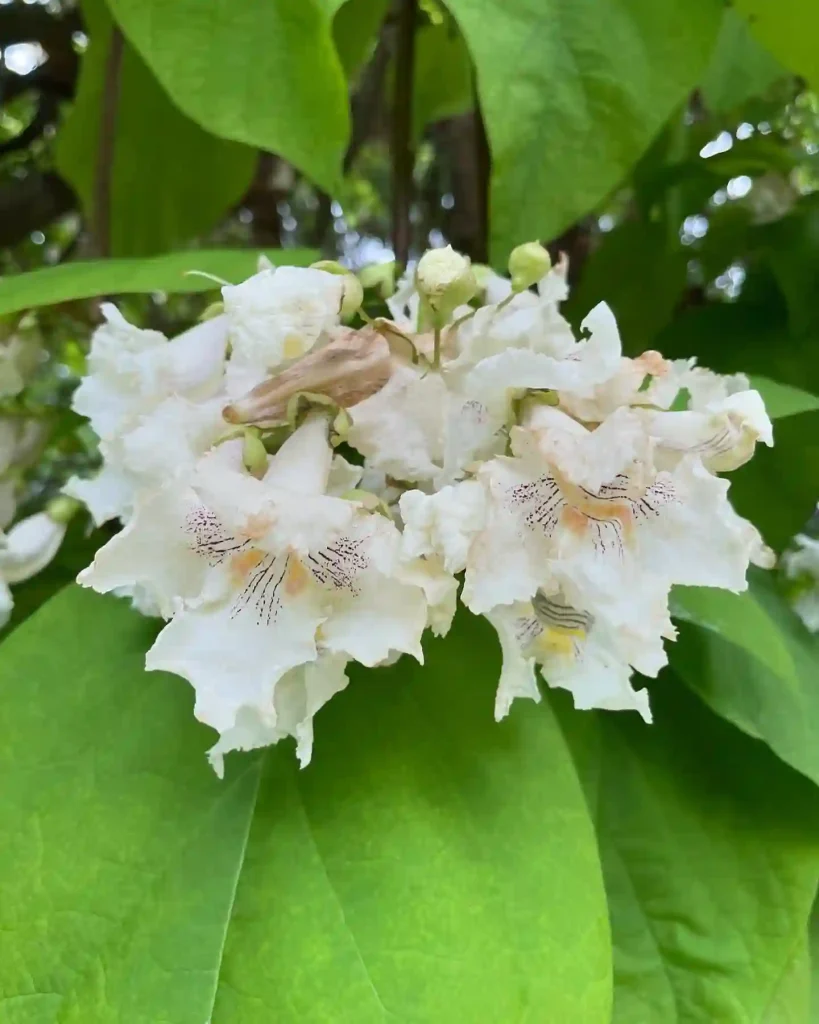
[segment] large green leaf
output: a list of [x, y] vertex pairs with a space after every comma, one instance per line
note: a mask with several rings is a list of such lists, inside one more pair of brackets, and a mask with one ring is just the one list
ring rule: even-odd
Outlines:
[[[212, 228], [247, 191], [258, 156], [252, 148], [211, 135], [175, 107], [137, 53], [126, 43], [122, 57], [111, 184], [110, 251], [113, 256], [144, 256], [172, 249]], [[87, 213], [93, 210], [100, 126], [112, 21], [102, 0], [84, 0], [82, 6], [91, 41], [83, 62], [77, 99], [57, 138], [57, 166], [77, 192]]]
[[[119, 259], [73, 262], [0, 278], [0, 316], [32, 308], [103, 295], [163, 291], [173, 293], [208, 291], [219, 286], [211, 278], [192, 271], [196, 271], [235, 283], [255, 273], [261, 250], [194, 250], [141, 259]], [[319, 257], [315, 250], [268, 250], [265, 254], [276, 264], [306, 266]]]
[[346, 75], [352, 80], [365, 64], [376, 43], [378, 32], [387, 10], [387, 0], [345, 0], [335, 14], [332, 26], [334, 43]]
[[736, 8], [749, 19], [752, 32], [783, 64], [792, 71], [805, 77], [814, 88], [819, 87], [819, 52], [816, 45], [816, 40], [819, 33], [819, 7], [810, 0], [736, 0]]
[[413, 100], [413, 114], [414, 134], [419, 138], [428, 124], [464, 113], [474, 106], [472, 69], [470, 55], [463, 37], [452, 20], [445, 20], [439, 24], [431, 24], [423, 27], [418, 31], [415, 42], [415, 88]]
[[220, 784], [203, 760], [212, 735], [193, 722], [188, 687], [179, 679], [141, 669], [153, 628], [120, 603], [71, 588], [49, 602], [0, 647], [3, 801], [0, 812], [0, 982], [7, 1020], [14, 1023], [116, 1021], [120, 1024], [302, 1024], [306, 1021], [496, 1024], [502, 1021], [547, 1020], [607, 1024], [611, 1008], [610, 945], [599, 859], [583, 794], [560, 730], [547, 708], [521, 707], [500, 727], [492, 721], [492, 691], [500, 659], [488, 628], [464, 615], [448, 640], [430, 643], [425, 669], [405, 661], [389, 669], [362, 673], [317, 718], [315, 761], [300, 773], [290, 745], [230, 759], [226, 781]]
[[722, 5], [718, 0], [518, 0], [498, 4], [483, 0], [450, 0], [448, 5], [460, 23], [476, 64], [479, 90], [493, 156], [492, 226], [495, 257], [501, 261], [511, 246], [534, 237], [552, 238], [601, 200], [626, 175], [668, 117], [697, 83], [709, 59], [720, 24]]
[[715, 711], [752, 736], [762, 739], [786, 762], [819, 784], [819, 638], [808, 632], [777, 591], [773, 580], [762, 572], [752, 572], [748, 591], [740, 595], [707, 588], [678, 588], [674, 590], [673, 613], [682, 622], [679, 639], [671, 651], [672, 664], [678, 673]]
[[819, 796], [811, 784], [780, 763], [765, 748], [713, 715], [669, 673], [652, 689], [653, 725], [645, 725], [633, 713], [575, 712], [557, 694], [560, 717], [585, 779], [590, 807], [594, 813], [610, 909], [615, 955], [614, 1024], [806, 1024], [808, 990], [804, 954], [806, 925], [819, 873]]
[[346, 77], [332, 39], [332, 20], [341, 0], [110, 0], [111, 10], [127, 37], [183, 112], [217, 135], [279, 153], [329, 192], [336, 187], [349, 129]]
[[776, 419], [819, 410], [819, 398], [798, 388], [759, 376], [751, 376], [750, 381], [752, 387], [758, 391], [763, 399], [770, 419]]
[[701, 85], [703, 98], [707, 107], [715, 113], [731, 112], [748, 100], [764, 93], [778, 78], [785, 74], [785, 70], [766, 48], [758, 42], [750, 32], [747, 22], [732, 8], [726, 8], [715, 49]]

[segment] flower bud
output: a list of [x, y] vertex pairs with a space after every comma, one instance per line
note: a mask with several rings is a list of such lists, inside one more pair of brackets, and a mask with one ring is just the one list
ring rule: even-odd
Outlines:
[[347, 275], [350, 271], [337, 261], [333, 260], [321, 260], [311, 264], [310, 269], [320, 270], [338, 276]]
[[361, 269], [358, 273], [358, 277], [364, 289], [374, 289], [382, 299], [386, 300], [394, 294], [395, 290], [396, 265], [394, 261], [372, 264]]
[[47, 512], [41, 512], [22, 519], [11, 528], [6, 537], [6, 546], [0, 552], [0, 575], [6, 583], [11, 584], [21, 582], [35, 575], [47, 566], [57, 553], [64, 537], [67, 526], [67, 521], [58, 522]]
[[351, 407], [380, 390], [390, 377], [392, 369], [390, 348], [386, 340], [369, 326], [358, 330], [348, 329], [340, 331], [332, 342], [298, 360], [283, 371], [260, 384], [243, 397], [225, 408], [222, 413], [227, 422], [235, 424], [245, 423], [263, 426], [272, 426], [287, 422], [289, 401], [301, 392], [325, 396], [341, 408]]
[[335, 276], [344, 277], [342, 299], [340, 313], [341, 320], [345, 322], [349, 321], [361, 307], [364, 296], [363, 285], [355, 275], [337, 261], [329, 260], [322, 260], [311, 264], [311, 269], [320, 270]]
[[514, 293], [524, 291], [541, 280], [551, 270], [551, 259], [547, 250], [537, 242], [529, 242], [520, 245], [513, 249], [509, 257], [508, 268]]
[[267, 452], [257, 430], [253, 426], [244, 430], [242, 453], [243, 464], [250, 474], [260, 479], [264, 475], [268, 467]]
[[477, 293], [478, 285], [469, 259], [448, 247], [429, 250], [419, 260], [415, 273], [415, 283], [425, 305], [430, 313], [433, 323], [439, 327], [443, 326], [457, 307], [466, 303]]
[[360, 310], [364, 297], [364, 290], [362, 284], [356, 276], [348, 273], [343, 277], [343, 293], [340, 314], [342, 322], [348, 322]]

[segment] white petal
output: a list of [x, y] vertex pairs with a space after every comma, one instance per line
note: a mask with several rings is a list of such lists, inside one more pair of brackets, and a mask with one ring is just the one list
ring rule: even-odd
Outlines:
[[208, 756], [219, 778], [223, 776], [223, 755], [234, 750], [250, 750], [272, 744], [287, 736], [295, 736], [297, 741], [296, 753], [301, 767], [305, 767], [311, 759], [313, 736], [313, 718], [317, 712], [333, 695], [345, 688], [348, 682], [345, 670], [347, 661], [336, 656], [322, 655], [317, 661], [289, 670], [275, 685], [273, 696], [274, 717], [264, 716], [255, 707], [243, 706], [238, 709], [235, 724], [221, 733], [219, 741], [209, 752]]
[[37, 574], [50, 563], [61, 546], [66, 530], [66, 524], [56, 522], [44, 511], [27, 517], [15, 524], [6, 534], [6, 547], [0, 551], [0, 576], [9, 584], [21, 582]]
[[[209, 585], [214, 583], [207, 557], [195, 549], [196, 537], [193, 525], [186, 531], [186, 521], [189, 516], [208, 516], [192, 489], [173, 486], [141, 498], [131, 519], [123, 530], [97, 551], [93, 563], [79, 574], [78, 582], [101, 593], [141, 585], [166, 618], [170, 615], [180, 600], [191, 602], [199, 600], [209, 593]], [[220, 527], [211, 519], [211, 540], [221, 537]]]
[[63, 489], [63, 493], [80, 501], [87, 507], [97, 527], [115, 518], [127, 519], [132, 512], [135, 496], [133, 478], [121, 470], [106, 462], [96, 476], [86, 479], [74, 476], [70, 478]]
[[427, 622], [427, 604], [424, 591], [421, 587], [403, 582], [399, 574], [400, 536], [394, 525], [380, 515], [361, 515], [345, 541], [360, 545], [356, 553], [356, 572], [347, 585], [337, 584], [330, 592], [331, 613], [321, 629], [322, 646], [330, 651], [344, 654], [368, 666], [376, 665], [395, 651], [411, 654], [423, 661], [420, 639]]
[[0, 578], [0, 628], [4, 627], [8, 622], [12, 614], [14, 602], [12, 592], [3, 580]]
[[481, 361], [465, 378], [464, 391], [491, 409], [504, 400], [507, 392], [513, 389], [550, 389], [591, 395], [596, 385], [610, 377], [617, 369], [621, 355], [621, 344], [614, 317], [608, 306], [601, 302], [587, 315], [582, 326], [590, 331], [589, 339], [581, 343], [565, 358], [523, 348], [510, 348]]
[[484, 486], [476, 481], [466, 481], [461, 483], [445, 487], [431, 496], [417, 490], [405, 492], [398, 502], [404, 526], [403, 539], [404, 556], [411, 559], [427, 555], [438, 555], [448, 573], [458, 573], [466, 567], [470, 546], [485, 524], [487, 512], [487, 501]]
[[440, 374], [430, 371], [424, 375], [416, 368], [399, 366], [385, 387], [350, 410], [352, 421], [348, 436], [349, 444], [366, 457], [369, 468], [381, 471], [396, 479], [415, 482], [431, 480], [440, 472], [443, 462], [445, 423], [448, 407], [448, 392]]
[[300, 357], [312, 349], [322, 335], [338, 323], [344, 283], [340, 277], [312, 268], [281, 267], [261, 271], [238, 286], [225, 286], [222, 290], [232, 346], [231, 369], [238, 367], [246, 371], [241, 382], [232, 377], [229, 387], [232, 397], [238, 397], [265, 378], [269, 372], [287, 361]]
[[219, 391], [223, 383], [229, 327], [227, 316], [222, 315], [196, 325], [173, 339], [167, 347], [172, 390], [192, 400], [200, 401], [211, 397]]
[[19, 481], [14, 478], [0, 478], [0, 529], [6, 529], [13, 520], [15, 516], [17, 508], [17, 496], [19, 488]]
[[496, 694], [494, 714], [496, 722], [502, 720], [508, 713], [515, 698], [527, 698], [539, 702], [541, 698], [537, 682], [535, 657], [525, 654], [517, 629], [518, 623], [527, 616], [531, 616], [531, 605], [518, 604], [505, 608], [498, 608], [486, 616], [497, 631], [502, 651], [502, 670]]
[[234, 727], [239, 707], [253, 707], [263, 719], [275, 726], [274, 687], [288, 670], [314, 660], [316, 656], [315, 632], [323, 617], [314, 590], [308, 587], [279, 601], [269, 616], [259, 603], [236, 604], [233, 599], [179, 612], [161, 632], [146, 658], [147, 670], [164, 670], [176, 673], [189, 681], [196, 691], [195, 714], [197, 718], [221, 732]]
[[595, 492], [626, 470], [636, 461], [647, 462], [651, 459], [651, 440], [639, 415], [627, 408], [618, 409], [593, 430], [589, 430], [559, 409], [546, 406], [535, 406], [527, 418], [525, 429], [512, 428], [512, 448], [516, 455], [542, 459], [570, 481]]

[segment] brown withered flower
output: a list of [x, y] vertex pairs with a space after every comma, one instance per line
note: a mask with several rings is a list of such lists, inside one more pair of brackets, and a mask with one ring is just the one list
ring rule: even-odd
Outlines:
[[392, 369], [390, 346], [382, 334], [368, 326], [358, 329], [344, 329], [326, 346], [301, 358], [286, 369], [258, 385], [240, 399], [225, 407], [223, 414], [226, 421], [233, 424], [251, 424], [262, 427], [271, 427], [287, 422], [289, 400], [295, 395], [304, 392], [323, 395], [342, 408], [350, 408], [379, 391], [389, 379]]

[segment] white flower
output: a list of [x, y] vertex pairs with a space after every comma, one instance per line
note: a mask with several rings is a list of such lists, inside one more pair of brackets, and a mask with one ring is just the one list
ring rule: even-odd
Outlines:
[[0, 549], [0, 574], [7, 584], [12, 584], [24, 581], [42, 571], [52, 560], [61, 546], [66, 530], [66, 522], [56, 522], [47, 512], [39, 512], [20, 520], [7, 532], [5, 548]]
[[13, 417], [0, 417], [0, 528], [5, 528], [14, 518], [17, 506], [17, 498], [21, 482], [21, 471], [36, 461], [43, 441], [47, 433], [47, 428], [43, 422], [33, 419], [24, 419]]
[[575, 609], [561, 597], [548, 597], [541, 591], [531, 601], [497, 608], [487, 616], [497, 630], [503, 654], [503, 665], [496, 698], [495, 715], [497, 721], [505, 716], [515, 698], [526, 697], [538, 701], [540, 697], [536, 679], [535, 664], [540, 665], [546, 682], [551, 686], [570, 690], [577, 709], [637, 710], [646, 721], [652, 721], [646, 691], [635, 691], [631, 685], [631, 666], [621, 650], [617, 632], [589, 613]]
[[232, 352], [228, 369], [228, 390], [231, 397], [238, 398], [263, 381], [272, 370], [309, 352], [339, 321], [344, 288], [343, 277], [313, 268], [279, 267], [265, 269], [238, 285], [222, 288], [226, 316], [229, 323]]
[[676, 412], [643, 412], [647, 431], [658, 444], [670, 452], [698, 454], [711, 472], [721, 472], [735, 469], [747, 462], [754, 454], [757, 441], [773, 446], [773, 430], [761, 396], [754, 390], [745, 390], [711, 401], [700, 412], [693, 409]]
[[93, 429], [102, 440], [110, 440], [133, 428], [142, 417], [153, 412], [168, 396], [179, 395], [196, 401], [215, 395], [222, 385], [227, 335], [226, 317], [219, 317], [196, 326], [170, 342], [159, 332], [137, 328], [129, 324], [115, 306], [103, 303], [102, 310], [107, 322], [95, 331], [88, 359], [88, 372], [75, 392], [72, 403], [75, 411], [88, 418]]
[[289, 736], [296, 738], [296, 753], [301, 767], [306, 766], [311, 761], [313, 738], [313, 717], [328, 700], [347, 686], [346, 659], [337, 655], [323, 654], [314, 662], [294, 668], [285, 673], [274, 688], [272, 703], [264, 710], [256, 704], [241, 705], [236, 713], [234, 724], [223, 731], [218, 741], [208, 753], [209, 760], [220, 779], [224, 772], [223, 762], [225, 753], [238, 750], [250, 750], [274, 744]]
[[149, 588], [165, 615], [173, 616], [148, 654], [147, 667], [171, 670], [189, 679], [196, 691], [196, 715], [222, 734], [221, 753], [237, 725], [260, 719], [270, 725], [280, 681], [290, 672], [326, 656], [336, 679], [341, 662], [352, 658], [370, 667], [401, 651], [422, 658], [420, 638], [430, 616], [439, 621], [443, 611], [431, 605], [445, 602], [440, 569], [433, 563], [407, 563], [401, 552], [401, 536], [392, 521], [353, 502], [326, 494], [333, 461], [323, 417], [311, 417], [271, 459], [265, 477], [259, 481], [242, 469], [240, 442], [227, 442], [201, 460], [186, 487], [170, 486], [139, 503], [130, 524], [98, 553], [92, 566], [81, 574], [80, 582], [103, 592], [136, 584]]
[[41, 572], [52, 560], [61, 546], [67, 527], [67, 522], [58, 522], [46, 512], [39, 512], [18, 521], [6, 534], [0, 547], [0, 626], [5, 625], [11, 614], [14, 601], [8, 585], [22, 582]]
[[46, 356], [45, 350], [36, 339], [14, 336], [0, 346], [0, 398], [15, 396], [21, 392], [36, 369]]
[[128, 519], [132, 513], [139, 490], [154, 491], [173, 481], [183, 480], [192, 470], [198, 458], [210, 448], [227, 427], [221, 413], [223, 401], [220, 397], [197, 403], [173, 394], [156, 406], [151, 413], [140, 417], [131, 423], [130, 429], [115, 437], [101, 442], [100, 450], [104, 460], [102, 469], [91, 479], [72, 477], [63, 489], [64, 493], [84, 503], [88, 508], [97, 526], [113, 518]]
[[800, 533], [793, 539], [797, 549], [787, 552], [781, 559], [787, 578], [798, 581], [801, 585], [793, 599], [793, 608], [810, 632], [819, 632], [819, 540]]

